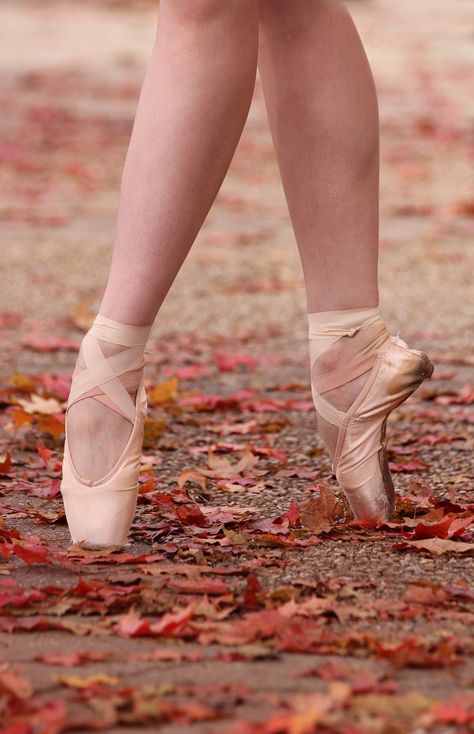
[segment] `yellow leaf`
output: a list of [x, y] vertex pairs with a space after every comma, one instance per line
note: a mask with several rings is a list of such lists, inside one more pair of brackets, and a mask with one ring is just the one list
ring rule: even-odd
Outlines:
[[10, 381], [13, 386], [18, 388], [25, 389], [23, 388], [33, 389], [33, 383], [30, 377], [26, 375], [20, 373], [16, 373], [11, 376]]
[[119, 683], [119, 678], [103, 673], [98, 673], [98, 674], [86, 677], [74, 676], [57, 676], [56, 681], [68, 687], [72, 688], [85, 689], [96, 684], [115, 685]]
[[160, 383], [154, 387], [147, 391], [149, 401], [153, 404], [174, 400], [177, 398], [179, 381], [177, 377], [174, 377]]
[[166, 422], [162, 420], [157, 420], [147, 417], [144, 422], [144, 432], [143, 447], [146, 449], [154, 448], [157, 439], [161, 437], [165, 431], [167, 426]]
[[79, 329], [85, 332], [89, 330], [95, 318], [95, 314], [91, 306], [91, 299], [85, 299], [79, 303], [70, 314], [70, 318], [73, 324]]

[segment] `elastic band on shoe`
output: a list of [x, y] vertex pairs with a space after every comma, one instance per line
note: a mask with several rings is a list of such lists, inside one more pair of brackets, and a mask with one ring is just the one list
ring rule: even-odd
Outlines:
[[320, 336], [343, 336], [347, 335], [351, 336], [363, 327], [365, 327], [377, 322], [380, 318], [379, 311], [379, 307], [371, 307], [367, 308], [342, 310], [336, 311], [328, 311], [308, 313], [309, 335], [310, 339], [316, 338]]
[[130, 347], [138, 347], [145, 346], [153, 324], [143, 325], [135, 325], [125, 324], [111, 319], [98, 313], [91, 328], [96, 338], [116, 345], [120, 345]]

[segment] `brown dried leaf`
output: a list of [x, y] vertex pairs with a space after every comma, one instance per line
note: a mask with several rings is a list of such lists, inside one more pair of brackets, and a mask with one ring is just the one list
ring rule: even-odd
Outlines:
[[328, 485], [322, 483], [317, 486], [319, 486], [319, 497], [310, 498], [300, 505], [300, 513], [302, 525], [318, 533], [328, 530], [338, 521], [343, 517], [345, 511]]
[[408, 541], [396, 544], [393, 547], [398, 550], [426, 550], [436, 555], [439, 555], [450, 552], [459, 553], [467, 553], [474, 550], [474, 543], [469, 543], [436, 537], [420, 540]]

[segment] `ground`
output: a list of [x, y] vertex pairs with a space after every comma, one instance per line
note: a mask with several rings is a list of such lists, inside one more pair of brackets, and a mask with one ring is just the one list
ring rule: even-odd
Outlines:
[[138, 513], [126, 551], [101, 554], [70, 546], [59, 491], [65, 401], [79, 343], [100, 302], [110, 257], [121, 169], [142, 77], [154, 34], [155, 3], [4, 1], [0, 8], [2, 285], [0, 292], [1, 351], [0, 516], [0, 724], [8, 734], [48, 734], [65, 731], [139, 732], [147, 726], [171, 734], [198, 732], [386, 734], [468, 732], [474, 726], [472, 621], [473, 535], [472, 298], [474, 200], [471, 185], [473, 99], [470, 87], [472, 27], [467, 0], [419, 2], [380, 0], [349, 2], [373, 66], [380, 100], [382, 143], [381, 200], [381, 310], [393, 333], [431, 355], [435, 375], [389, 420], [390, 460], [399, 496], [393, 523], [372, 527], [353, 524], [337, 491], [317, 429], [308, 381], [307, 326], [301, 270], [271, 143], [258, 79], [248, 122], [223, 188], [157, 319], [147, 369], [149, 403]]

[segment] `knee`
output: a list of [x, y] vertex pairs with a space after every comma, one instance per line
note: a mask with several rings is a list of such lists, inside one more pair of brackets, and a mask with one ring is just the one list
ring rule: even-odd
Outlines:
[[184, 26], [208, 24], [225, 14], [234, 3], [232, 0], [164, 0], [167, 4], [168, 13], [172, 14], [174, 21]]

